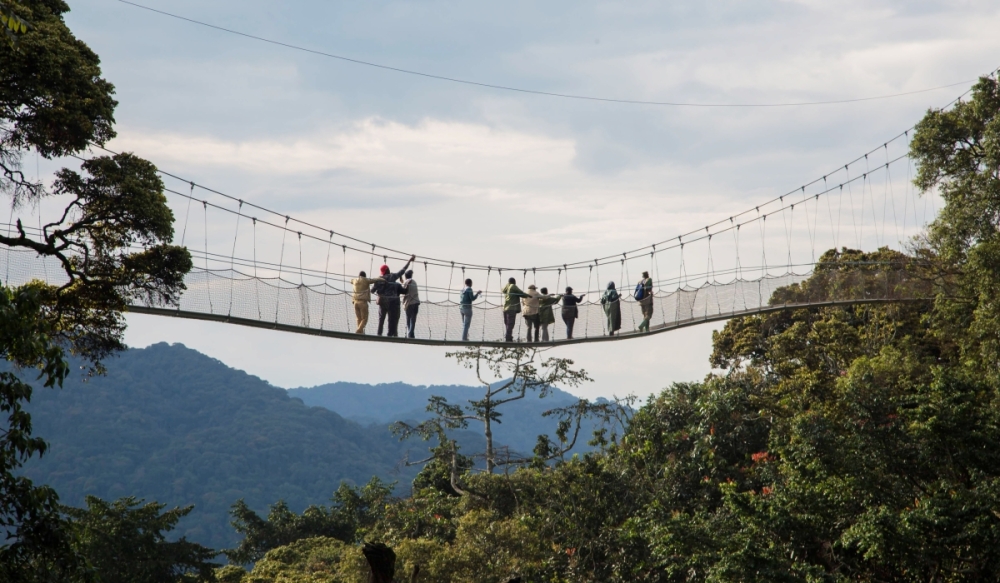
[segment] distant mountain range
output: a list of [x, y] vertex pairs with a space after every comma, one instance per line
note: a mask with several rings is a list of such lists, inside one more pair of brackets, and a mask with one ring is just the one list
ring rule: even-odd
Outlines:
[[[303, 401], [306, 405], [326, 408], [348, 419], [367, 425], [377, 424], [386, 425], [398, 420], [423, 420], [429, 417], [426, 407], [430, 396], [441, 396], [453, 404], [467, 405], [469, 401], [481, 398], [484, 389], [477, 387], [449, 385], [416, 386], [403, 383], [391, 383], [372, 385], [342, 382], [337, 382], [309, 388], [288, 389], [288, 394]], [[543, 411], [574, 404], [578, 399], [565, 391], [554, 389], [543, 400], [529, 393], [524, 399], [507, 403], [501, 410], [500, 423], [493, 427], [494, 439], [520, 453], [530, 455], [540, 434], [547, 434], [553, 437], [556, 421], [542, 416]], [[573, 451], [584, 451], [590, 435], [589, 429], [581, 436], [583, 445]], [[482, 431], [481, 427], [470, 426], [470, 431]], [[469, 444], [464, 449], [471, 451]]]
[[[398, 492], [404, 496], [418, 468], [404, 466], [402, 459], [424, 457], [429, 444], [418, 441], [401, 443], [388, 432], [388, 423], [397, 419], [422, 420], [427, 397], [436, 394], [457, 402], [476, 396], [470, 387], [415, 387], [399, 383], [374, 386], [342, 383], [286, 391], [179, 344], [162, 343], [143, 349], [133, 349], [107, 361], [107, 376], [85, 379], [74, 373], [61, 390], [38, 388], [30, 404], [35, 434], [46, 439], [51, 447], [44, 457], [30, 460], [23, 473], [38, 483], [52, 484], [66, 504], [81, 505], [87, 493], [107, 499], [130, 495], [178, 506], [194, 504], [196, 509], [182, 521], [176, 534], [215, 548], [231, 547], [238, 539], [229, 525], [228, 509], [240, 497], [259, 513], [281, 498], [298, 512], [310, 504], [326, 504], [342, 479], [359, 486], [374, 476], [399, 483]], [[495, 433], [499, 442], [529, 453], [539, 433], [552, 433], [555, 422], [540, 415], [544, 410], [573, 402], [573, 397], [559, 390], [547, 399], [527, 399], [509, 405]], [[482, 451], [483, 437], [469, 430], [457, 434], [464, 452]]]

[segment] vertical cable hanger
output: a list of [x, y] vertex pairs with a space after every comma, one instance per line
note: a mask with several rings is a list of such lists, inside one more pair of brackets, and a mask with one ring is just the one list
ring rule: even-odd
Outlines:
[[873, 219], [873, 228], [875, 232], [876, 242], [876, 247], [881, 247], [881, 240], [885, 237], [881, 237], [878, 228], [878, 223], [877, 214], [872, 183], [870, 178], [871, 174], [869, 159], [867, 153], [864, 157], [866, 166], [866, 171], [863, 177], [863, 187], [869, 194], [872, 203]]
[[[587, 287], [587, 292], [590, 293], [591, 283], [591, 278], [593, 274], [593, 266], [589, 266], [588, 282]], [[585, 323], [585, 333], [584, 337], [587, 338], [589, 337], [589, 316], [590, 312], [588, 309], [587, 316]], [[592, 299], [589, 303], [593, 304]]]
[[234, 297], [235, 275], [234, 265], [235, 251], [237, 243], [239, 230], [239, 226], [243, 201], [240, 199], [238, 210], [236, 214], [236, 222], [234, 232], [234, 238], [230, 261], [230, 287], [229, 310], [229, 316], [231, 316], [233, 307]]
[[278, 265], [279, 269], [277, 281], [277, 289], [275, 307], [275, 323], [277, 325], [280, 311], [280, 297], [282, 286], [283, 261], [286, 237], [288, 231], [287, 226], [290, 218], [286, 215], [285, 220], [285, 227], [282, 231], [282, 241], [279, 261]]
[[349, 332], [352, 330], [351, 321], [351, 316], [353, 304], [353, 289], [349, 289], [348, 286], [346, 262], [346, 255], [347, 247], [346, 244], [342, 246], [343, 253], [342, 260], [342, 286], [344, 291], [345, 303], [345, 322], [346, 326], [345, 330]]
[[[489, 283], [490, 275], [492, 270], [492, 266], [488, 266], [487, 272], [487, 276], [486, 285], [483, 289], [484, 289], [484, 294], [483, 303], [488, 305]], [[483, 323], [481, 336], [483, 341], [487, 340], [486, 339], [486, 315], [484, 312], [483, 319]], [[500, 305], [502, 309], [502, 302]], [[499, 276], [499, 269], [498, 274]]]
[[210, 313], [214, 313], [210, 283], [211, 274], [208, 263], [209, 258], [208, 241], [207, 210], [207, 201], [202, 201], [204, 214], [204, 249], [206, 290], [208, 296]]
[[828, 216], [830, 223], [830, 233], [833, 239], [834, 249], [839, 249], [840, 220], [840, 216], [843, 204], [843, 183], [839, 185], [839, 197], [840, 209], [838, 212], [838, 217], [835, 227], [832, 212], [832, 203], [830, 195], [826, 197], [826, 201], [828, 209]]
[[304, 277], [302, 255], [302, 232], [297, 232], [298, 240], [299, 260], [300, 286], [304, 286]]
[[331, 229], [329, 232], [329, 238], [325, 263], [323, 283], [323, 299], [321, 307], [321, 317], [320, 330], [324, 330], [325, 326], [325, 320], [327, 297], [330, 296], [328, 283], [329, 267], [330, 256], [332, 247], [332, 238], [334, 233]]
[[186, 233], [189, 217], [191, 204], [194, 198], [193, 196], [193, 192], [195, 185], [193, 182], [190, 182], [190, 193], [188, 197], [187, 205], [187, 209], [185, 213], [185, 217], [184, 226], [182, 230], [181, 247], [184, 247], [185, 243]]
[[257, 270], [256, 245], [256, 229], [257, 219], [252, 216], [253, 232], [253, 266], [254, 274], [253, 281], [254, 279], [255, 296], [258, 314], [258, 320], [263, 320], [260, 304], [259, 281]]
[[[451, 261], [451, 266], [449, 278], [449, 283], [446, 292], [449, 298], [452, 292], [453, 280], [454, 273], [455, 267], [455, 263]], [[447, 340], [448, 328], [450, 317], [450, 311], [446, 313], [445, 322], [444, 339]], [[463, 268], [463, 274], [464, 272], [464, 266]]]
[[298, 232], [299, 267], [300, 277], [300, 283], [298, 287], [300, 308], [300, 318], [303, 327], [310, 328], [311, 316], [311, 308], [308, 299], [308, 289], [304, 283], [304, 277], [302, 259], [302, 233]]
[[[863, 235], [863, 229], [864, 225], [863, 218], [863, 203], [862, 206], [862, 216], [861, 225], [859, 226], [855, 216], [856, 210], [853, 201], [853, 181], [850, 176], [850, 171], [849, 166], [845, 165], [845, 171], [847, 175], [846, 183], [848, 187], [849, 202], [851, 211], [852, 225], [854, 230], [856, 245], [860, 248]], [[839, 216], [838, 218], [838, 233], [839, 231]], [[842, 195], [843, 185], [841, 185], [841, 193]], [[841, 206], [843, 202], [841, 196]]]
[[[622, 284], [625, 288], [625, 292], [630, 294], [631, 297], [635, 293], [629, 290], [631, 283], [631, 278], [628, 272], [628, 268], [626, 264], [625, 254], [623, 252], [622, 267], [624, 270], [624, 275], [621, 276]], [[634, 307], [629, 307], [629, 311], [633, 325], [633, 330], [637, 329], [635, 321], [635, 314]], [[624, 299], [624, 294], [619, 294], [620, 298]], [[624, 283], [627, 279], [628, 283]]]
[[681, 238], [682, 237], [678, 235], [679, 251], [678, 287], [678, 292], [677, 301], [675, 305], [675, 323], [680, 321], [681, 299], [683, 296], [683, 292], [687, 286], [687, 275], [684, 256], [684, 243]]
[[[426, 296], [429, 301], [430, 298], [430, 290], [429, 279], [428, 262], [423, 260], [423, 263], [425, 270], [424, 284], [426, 292]], [[426, 321], [428, 333], [428, 338], [432, 338], [432, 331], [430, 323], [430, 319], [429, 314], [424, 317], [425, 322]], [[464, 267], [463, 270], [464, 273]]]
[[[886, 179], [887, 195], [890, 199], [893, 213], [895, 230], [897, 242], [901, 244], [902, 242], [899, 229], [899, 221], [896, 210], [894, 190], [892, 184], [890, 168], [890, 163], [886, 144], [885, 149], [886, 162], [885, 167]], [[905, 207], [904, 209], [903, 215], [904, 219], [904, 233], [905, 231]]]
[[763, 214], [759, 222], [762, 246], [761, 275], [762, 280], [769, 274], [766, 256], [766, 222], [767, 214]]

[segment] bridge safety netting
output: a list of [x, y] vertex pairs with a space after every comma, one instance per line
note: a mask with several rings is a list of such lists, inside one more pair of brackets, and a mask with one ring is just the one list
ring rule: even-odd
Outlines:
[[[333, 282], [308, 284], [277, 277], [257, 277], [232, 269], [207, 270], [196, 267], [185, 278], [186, 289], [178, 306], [155, 306], [138, 300], [132, 305], [135, 312], [227, 322], [310, 334], [387, 340], [377, 335], [378, 307], [373, 301], [370, 305], [371, 313], [364, 336], [356, 334], [356, 322], [352, 293]], [[734, 279], [725, 283], [706, 282], [697, 287], [679, 287], [670, 291], [660, 290], [654, 293], [651, 333], [775, 309], [771, 301], [774, 291], [806, 280], [810, 273], [788, 273], [781, 275], [770, 275], [753, 280]], [[906, 297], [905, 272], [891, 266], [858, 272], [869, 284], [833, 287], [824, 297], [801, 302], [802, 306], [899, 300]], [[414, 340], [423, 343], [460, 343], [462, 335], [462, 320], [456, 298], [442, 301], [421, 301]], [[5, 249], [0, 252], [0, 272], [8, 285], [17, 285], [38, 279], [56, 285], [66, 281], [58, 261], [52, 258], [42, 258], [30, 251]], [[479, 344], [497, 344], [503, 342], [504, 330], [501, 294], [491, 292], [474, 304], [469, 342]], [[599, 290], [581, 291], [576, 294], [585, 294], [575, 325], [573, 342], [609, 339], [605, 309], [599, 301]], [[621, 335], [635, 335], [644, 315], [638, 301], [626, 294], [621, 299]], [[554, 307], [556, 323], [549, 329], [551, 343], [567, 343], [565, 327], [560, 316], [560, 306]], [[519, 314], [514, 336], [517, 342], [526, 342], [527, 326]], [[405, 341], [405, 317], [400, 317], [399, 341]]]

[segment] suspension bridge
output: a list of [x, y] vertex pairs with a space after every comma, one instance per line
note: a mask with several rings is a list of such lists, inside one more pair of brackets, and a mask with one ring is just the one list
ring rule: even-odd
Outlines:
[[[491, 265], [417, 255], [412, 267], [421, 295], [415, 338], [378, 336], [375, 306], [364, 333], [357, 334], [351, 281], [362, 268], [372, 277], [383, 263], [398, 271], [412, 252], [385, 247], [253, 203], [161, 171], [177, 223], [176, 241], [190, 250], [195, 266], [185, 279], [186, 289], [177, 306], [154, 305], [137, 300], [129, 309], [136, 313], [221, 322], [305, 334], [357, 340], [442, 345], [504, 345], [503, 286], [513, 276], [522, 290], [531, 284], [559, 293], [567, 286], [583, 297], [573, 339], [566, 338], [556, 305], [556, 325], [550, 340], [536, 344], [551, 345], [637, 338], [643, 310], [630, 292], [645, 271], [653, 281], [653, 314], [648, 335], [745, 315], [804, 307], [921, 300], [907, 280], [905, 267], [893, 264], [856, 266], [855, 275], [867, 279], [860, 285], [837, 285], [810, 299], [775, 303], [774, 291], [808, 280], [825, 250], [846, 248], [873, 251], [883, 248], [899, 250], [933, 218], [937, 208], [932, 196], [919, 196], [912, 184], [913, 166], [908, 156], [911, 129], [816, 179], [778, 196], [665, 240], [605, 256], [552, 265], [513, 266]], [[26, 250], [5, 248], [0, 253], [0, 271], [6, 283], [15, 285], [38, 279], [56, 285], [66, 281], [57, 261]], [[604, 308], [599, 301], [608, 280], [618, 283], [622, 332], [608, 336]], [[485, 293], [473, 305], [469, 341], [463, 342], [459, 298], [466, 277]], [[520, 317], [515, 341], [526, 342], [526, 326]]]

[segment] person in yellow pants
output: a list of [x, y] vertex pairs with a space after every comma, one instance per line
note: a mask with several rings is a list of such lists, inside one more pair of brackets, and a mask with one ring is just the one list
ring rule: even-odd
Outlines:
[[375, 283], [384, 283], [386, 279], [380, 278], [368, 278], [365, 271], [361, 271], [358, 278], [352, 279], [351, 283], [353, 287], [353, 302], [357, 323], [356, 334], [365, 334], [365, 330], [369, 316], [369, 305], [371, 301], [371, 297], [370, 286]]

